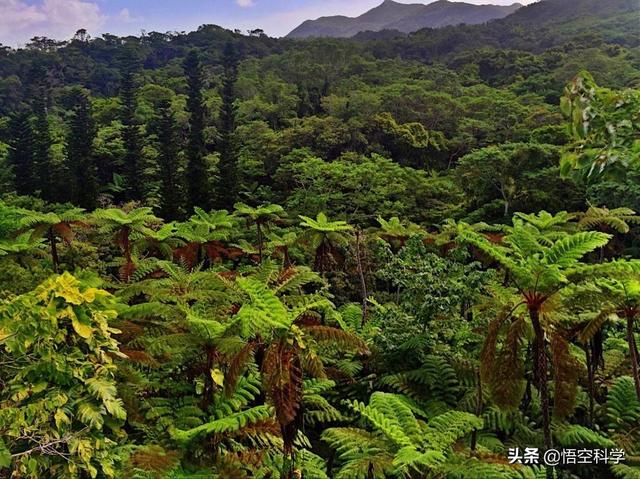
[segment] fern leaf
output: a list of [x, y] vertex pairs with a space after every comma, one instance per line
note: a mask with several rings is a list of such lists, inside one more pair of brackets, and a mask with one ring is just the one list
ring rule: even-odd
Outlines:
[[184, 430], [174, 429], [170, 430], [171, 437], [175, 440], [182, 443], [188, 443], [196, 438], [204, 435], [219, 434], [237, 431], [248, 424], [250, 424], [270, 418], [273, 414], [273, 408], [264, 405], [257, 406], [247, 410], [232, 414], [224, 418], [212, 421], [192, 429], [188, 430]]
[[598, 232], [580, 232], [556, 241], [544, 254], [544, 260], [547, 265], [553, 265], [563, 267], [569, 267], [573, 265], [586, 254], [597, 249], [607, 244], [612, 237], [611, 235]]

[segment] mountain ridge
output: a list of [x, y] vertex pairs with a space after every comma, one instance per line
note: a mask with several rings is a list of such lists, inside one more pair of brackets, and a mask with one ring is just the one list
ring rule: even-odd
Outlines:
[[286, 37], [291, 38], [326, 37], [349, 38], [366, 31], [396, 30], [403, 33], [410, 33], [425, 28], [433, 28], [461, 24], [477, 24], [504, 17], [518, 10], [522, 5], [517, 2], [507, 6], [489, 4], [485, 5], [479, 5], [441, 0], [426, 4], [421, 3], [407, 4], [399, 3], [392, 0], [384, 0], [381, 4], [357, 17], [349, 17], [341, 15], [321, 17], [315, 20], [307, 20], [290, 32]]

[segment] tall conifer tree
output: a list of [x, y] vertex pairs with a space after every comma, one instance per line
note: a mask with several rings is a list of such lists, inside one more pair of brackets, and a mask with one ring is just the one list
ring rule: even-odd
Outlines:
[[97, 169], [93, 152], [93, 141], [96, 133], [96, 129], [91, 114], [91, 103], [87, 93], [80, 88], [75, 88], [71, 93], [71, 105], [73, 113], [69, 123], [67, 139], [67, 169], [70, 173], [71, 199], [74, 203], [86, 209], [94, 209], [97, 205], [98, 190]]
[[142, 142], [139, 126], [136, 115], [137, 102], [136, 98], [137, 90], [136, 75], [139, 65], [134, 51], [130, 49], [125, 50], [122, 57], [121, 70], [120, 95], [122, 106], [120, 117], [123, 125], [123, 139], [125, 148], [124, 165], [124, 171], [126, 178], [126, 199], [141, 200], [143, 195], [142, 187], [144, 183], [142, 153]]
[[219, 181], [217, 189], [217, 197], [216, 206], [220, 208], [231, 209], [237, 198], [238, 186], [237, 161], [233, 139], [235, 127], [235, 102], [236, 98], [235, 91], [235, 84], [237, 77], [238, 56], [232, 43], [228, 42], [225, 47], [222, 60], [224, 69], [222, 96], [222, 107], [220, 117], [221, 142], [220, 147]]
[[26, 109], [22, 109], [12, 117], [9, 126], [10, 145], [9, 154], [9, 162], [13, 168], [15, 190], [18, 194], [23, 195], [33, 194], [37, 186], [36, 183], [33, 153], [34, 134], [32, 124], [32, 116], [30, 111]]
[[169, 100], [163, 100], [158, 107], [158, 117], [156, 125], [156, 131], [158, 139], [158, 145], [159, 153], [158, 160], [160, 173], [161, 187], [161, 197], [160, 216], [167, 221], [179, 220], [183, 215], [183, 207], [182, 184], [180, 176], [178, 157], [178, 148], [175, 119]]
[[47, 201], [54, 201], [60, 199], [59, 191], [56, 187], [57, 172], [52, 161], [51, 150], [52, 143], [48, 119], [48, 105], [50, 90], [47, 79], [47, 70], [42, 64], [34, 64], [30, 70], [28, 79], [31, 86], [32, 107], [35, 118], [33, 133], [33, 159], [36, 188], [40, 191], [40, 196]]
[[197, 52], [192, 49], [184, 60], [183, 66], [188, 88], [187, 108], [190, 114], [189, 125], [189, 133], [187, 149], [187, 170], [186, 174], [188, 193], [188, 203], [189, 209], [196, 206], [208, 209], [211, 205], [211, 198], [210, 185], [205, 157], [206, 149], [204, 134], [205, 120], [205, 109], [202, 91], [203, 87], [203, 71]]

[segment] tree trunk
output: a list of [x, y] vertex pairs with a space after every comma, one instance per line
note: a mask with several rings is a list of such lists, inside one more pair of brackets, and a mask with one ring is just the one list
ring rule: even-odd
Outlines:
[[48, 235], [50, 243], [52, 259], [54, 273], [59, 274], [59, 258], [57, 248], [57, 244], [55, 235], [53, 231], [53, 228], [49, 228]]
[[128, 227], [122, 230], [122, 243], [123, 253], [125, 258], [126, 264], [124, 269], [125, 275], [125, 282], [129, 283], [133, 270], [133, 262], [131, 250], [131, 246], [130, 235], [131, 231]]
[[[540, 321], [539, 312], [539, 307], [535, 307], [529, 310], [530, 316], [535, 334], [535, 341], [534, 362], [541, 401], [541, 406], [543, 423], [544, 441], [544, 445], [547, 450], [552, 448], [552, 440], [550, 420], [550, 408], [547, 377], [548, 373], [545, 338], [545, 334]], [[547, 478], [553, 478], [553, 472], [551, 467], [547, 467]]]
[[[477, 374], [477, 398], [475, 414], [479, 417], [482, 413], [483, 405], [483, 396], [482, 377], [479, 368]], [[477, 443], [477, 428], [472, 431], [471, 443], [470, 447], [471, 451], [471, 455], [475, 454]]]
[[289, 248], [285, 245], [282, 250], [283, 254], [283, 269], [286, 269], [292, 266], [292, 262], [290, 256]]
[[595, 360], [590, 353], [590, 346], [592, 345], [588, 344], [585, 349], [586, 362], [588, 374], [588, 384], [589, 406], [589, 424], [593, 425], [594, 418], [595, 396]]
[[637, 346], [634, 334], [634, 324], [635, 314], [631, 313], [626, 314], [627, 324], [627, 337], [631, 360], [632, 372], [637, 396], [640, 401], [640, 360]]
[[260, 222], [256, 222], [257, 234], [258, 245], [259, 255], [259, 262], [262, 263], [263, 259], [263, 239], [262, 230]]
[[370, 461], [367, 473], [367, 479], [375, 479], [375, 473], [373, 465]]
[[361, 324], [364, 325], [367, 319], [368, 298], [368, 294], [366, 281], [364, 272], [361, 249], [360, 245], [361, 243], [361, 231], [358, 229], [356, 232], [356, 238], [355, 242], [356, 252], [356, 257], [358, 273], [361, 285], [362, 305], [362, 319]]
[[211, 404], [212, 403], [215, 386], [211, 373], [215, 362], [215, 355], [216, 351], [214, 347], [206, 344], [205, 348], [206, 364], [206, 368], [204, 372], [204, 383], [203, 396], [201, 402], [201, 408], [206, 411]]

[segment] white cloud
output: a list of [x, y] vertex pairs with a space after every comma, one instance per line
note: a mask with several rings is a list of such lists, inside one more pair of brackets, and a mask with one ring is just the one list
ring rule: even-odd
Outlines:
[[44, 36], [61, 40], [69, 39], [79, 28], [85, 28], [89, 33], [96, 32], [105, 22], [107, 17], [103, 15], [96, 3], [85, 0], [43, 0], [34, 4], [29, 4], [23, 0], [0, 0], [0, 42], [12, 46], [20, 45], [25, 43], [34, 36]]
[[123, 8], [118, 14], [116, 18], [117, 18], [117, 20], [123, 23], [132, 23], [139, 22], [143, 19], [141, 18], [132, 16], [128, 8]]
[[251, 7], [255, 5], [255, 4], [254, 0], [235, 0], [237, 5], [243, 8]]
[[118, 15], [118, 19], [123, 22], [128, 23], [132, 21], [133, 20], [131, 16], [130, 12], [128, 8], [123, 8], [119, 13]]

